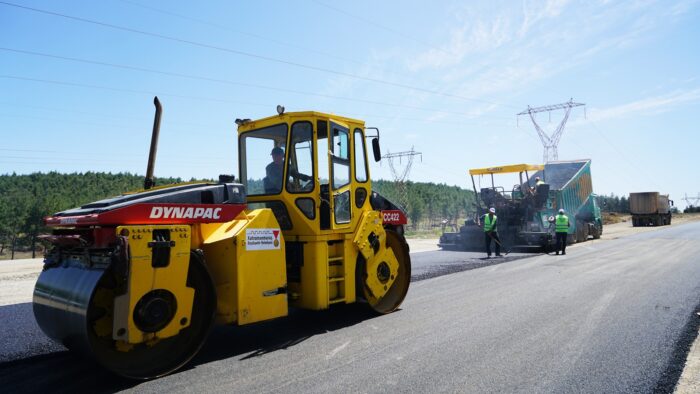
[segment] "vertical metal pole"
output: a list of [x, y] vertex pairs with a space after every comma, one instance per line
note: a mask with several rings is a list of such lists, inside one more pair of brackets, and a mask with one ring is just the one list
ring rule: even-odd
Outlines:
[[155, 186], [155, 183], [153, 175], [158, 142], [159, 133], [162, 111], [162, 107], [157, 95], [154, 99], [154, 104], [156, 108], [151, 141], [149, 156], [145, 180], [144, 181], [144, 189], [147, 190]]
[[[481, 210], [480, 197], [479, 192], [477, 192], [473, 175], [470, 175], [472, 181], [473, 187], [475, 194], [475, 201], [476, 199], [478, 209]], [[477, 212], [477, 214], [478, 216], [480, 212]]]

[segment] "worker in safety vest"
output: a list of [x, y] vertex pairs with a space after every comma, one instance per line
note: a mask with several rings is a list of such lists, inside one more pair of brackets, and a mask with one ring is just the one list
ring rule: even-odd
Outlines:
[[536, 194], [538, 186], [539, 186], [546, 183], [540, 179], [542, 178], [538, 177], [535, 177], [535, 184], [529, 190], [532, 195]]
[[498, 236], [497, 229], [497, 217], [495, 214], [495, 208], [491, 207], [486, 215], [484, 215], [482, 223], [485, 236], [485, 242], [487, 255], [487, 259], [491, 257], [491, 241], [493, 240], [495, 243], [495, 256], [500, 258], [500, 240]]
[[558, 214], [555, 218], [556, 248], [556, 254], [557, 256], [561, 250], [562, 255], [566, 254], [565, 250], [567, 241], [568, 230], [570, 226], [569, 218], [565, 214], [564, 209], [559, 209]]

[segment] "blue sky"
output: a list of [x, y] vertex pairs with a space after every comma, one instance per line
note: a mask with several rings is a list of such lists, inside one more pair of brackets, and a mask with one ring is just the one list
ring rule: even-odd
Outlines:
[[[328, 0], [229, 2], [153, 1], [139, 0], [69, 1], [16, 0], [0, 0], [0, 173], [47, 171], [126, 171], [144, 174], [153, 115], [152, 96], [159, 95], [164, 107], [156, 175], [215, 178], [219, 173], [237, 173], [235, 118], [256, 118], [274, 115], [277, 103], [291, 110], [316, 110], [364, 119], [367, 125], [380, 127], [384, 152], [414, 149], [423, 153], [413, 166], [410, 179], [472, 187], [467, 174], [469, 168], [542, 161], [543, 148], [529, 118], [515, 116], [525, 108], [574, 101], [587, 104], [572, 111], [558, 149], [560, 160], [591, 158], [594, 190], [600, 194], [655, 190], [667, 193], [682, 207], [682, 196], [700, 194], [698, 116], [700, 105], [700, 1], [381, 1], [332, 2]], [[554, 131], [564, 112], [557, 111], [537, 117], [544, 130]], [[391, 179], [387, 163], [373, 163], [372, 177]]]

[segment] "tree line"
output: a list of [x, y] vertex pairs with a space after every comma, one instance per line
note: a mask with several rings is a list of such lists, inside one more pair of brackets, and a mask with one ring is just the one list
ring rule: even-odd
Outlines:
[[[136, 174], [124, 173], [113, 174], [92, 172], [65, 174], [55, 172], [35, 173], [27, 175], [0, 175], [0, 256], [9, 249], [10, 257], [14, 258], [15, 250], [31, 250], [34, 258], [39, 234], [50, 232], [43, 224], [43, 218], [55, 212], [77, 207], [90, 202], [118, 195], [124, 192], [143, 188], [144, 177]], [[181, 178], [156, 178], [156, 184], [161, 185], [182, 182]]]
[[602, 195], [598, 195], [596, 198], [597, 205], [600, 207], [603, 212], [628, 213], [630, 212], [629, 203], [628, 197], [622, 196], [618, 196], [611, 194], [608, 196]]
[[[66, 174], [54, 172], [23, 175], [0, 175], [0, 255], [10, 253], [10, 258], [14, 258], [15, 251], [32, 251], [33, 258], [39, 244], [38, 235], [51, 232], [43, 225], [43, 218], [56, 212], [81, 206], [87, 203], [115, 196], [125, 192], [137, 190], [143, 187], [144, 176], [128, 173], [109, 173], [91, 172]], [[394, 181], [377, 180], [373, 182], [373, 189], [392, 201], [397, 202], [401, 200], [400, 192], [405, 189], [409, 219], [414, 226], [420, 223], [427, 227], [437, 226], [444, 219], [453, 222], [466, 216], [468, 210], [473, 208], [473, 192], [458, 187], [432, 183], [408, 182], [402, 190]], [[182, 182], [181, 178], [156, 178], [156, 185], [164, 185]]]
[[[373, 189], [391, 201], [400, 204], [403, 200], [413, 229], [420, 225], [424, 227], [432, 227], [440, 225], [443, 220], [454, 224], [460, 219], [469, 216], [476, 211], [474, 193], [470, 190], [463, 189], [457, 186], [451, 186], [443, 184], [416, 182], [406, 182], [404, 188], [393, 181], [379, 180], [372, 183]], [[405, 196], [401, 195], [405, 189]]]

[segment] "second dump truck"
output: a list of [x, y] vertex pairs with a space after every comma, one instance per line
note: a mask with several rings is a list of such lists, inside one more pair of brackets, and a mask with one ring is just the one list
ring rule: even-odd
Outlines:
[[634, 227], [643, 226], [655, 226], [670, 225], [672, 216], [671, 212], [671, 208], [673, 201], [669, 199], [669, 195], [663, 195], [658, 192], [640, 192], [638, 193], [630, 193], [629, 200], [630, 208], [630, 212], [632, 216], [632, 223]]
[[[477, 199], [475, 217], [466, 220], [457, 232], [446, 232], [441, 236], [439, 246], [445, 249], [479, 249], [483, 247], [483, 234], [478, 222], [490, 207], [495, 207], [498, 218], [497, 226], [502, 242], [507, 246], [535, 250], [549, 250], [555, 243], [553, 219], [559, 209], [563, 208], [570, 219], [571, 225], [569, 229], [568, 243], [583, 242], [591, 237], [595, 239], [600, 238], [603, 228], [601, 213], [593, 193], [591, 177], [590, 160], [550, 162], [544, 165], [520, 164], [473, 169], [469, 171]], [[501, 185], [504, 174], [517, 174], [518, 182], [511, 187]], [[475, 177], [480, 180], [485, 177], [490, 186], [482, 187], [477, 191]], [[535, 180], [539, 177], [545, 183], [538, 185]]]

